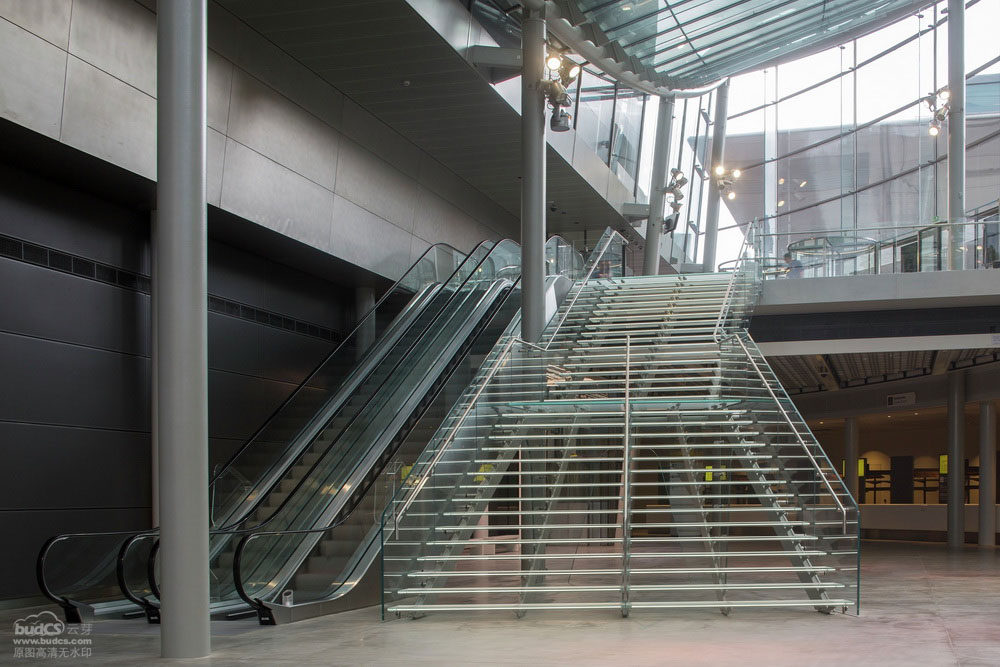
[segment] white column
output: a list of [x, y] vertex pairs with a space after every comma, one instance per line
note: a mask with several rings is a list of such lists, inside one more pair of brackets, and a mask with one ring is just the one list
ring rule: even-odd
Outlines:
[[665, 193], [667, 168], [671, 139], [671, 131], [674, 103], [674, 98], [660, 98], [655, 136], [649, 199], [649, 212], [646, 225], [646, 244], [644, 250], [644, 271], [646, 275], [658, 275], [661, 255], [661, 245], [665, 205]]
[[[950, 94], [948, 124], [948, 222], [953, 223], [965, 222], [965, 179], [966, 157], [965, 153], [966, 135], [965, 102], [966, 95], [965, 68], [965, 0], [948, 0], [948, 85]], [[964, 237], [964, 227], [952, 227], [949, 233], [947, 264], [949, 270], [963, 269], [959, 240]]]

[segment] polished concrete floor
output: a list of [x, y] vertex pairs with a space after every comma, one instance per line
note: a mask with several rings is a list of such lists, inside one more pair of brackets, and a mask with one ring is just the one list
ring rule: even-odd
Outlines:
[[[248, 621], [213, 623], [213, 657], [174, 664], [217, 665], [401, 665], [421, 664], [726, 665], [1000, 665], [1000, 550], [969, 547], [959, 553], [950, 553], [941, 545], [881, 542], [864, 543], [861, 615], [823, 615], [804, 609], [780, 610], [736, 610], [729, 618], [708, 610], [636, 612], [627, 620], [613, 613], [534, 612], [519, 620], [508, 613], [448, 613], [411, 620], [379, 621], [377, 609], [366, 609], [280, 627], [260, 627]], [[106, 620], [94, 623], [92, 665], [136, 665], [158, 661], [158, 629], [141, 621]], [[24, 665], [29, 662], [74, 662], [73, 658], [43, 660], [13, 657], [11, 626], [26, 610], [0, 613], [0, 664]]]

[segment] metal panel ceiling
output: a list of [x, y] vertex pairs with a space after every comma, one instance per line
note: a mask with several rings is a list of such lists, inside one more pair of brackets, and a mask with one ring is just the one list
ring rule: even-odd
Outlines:
[[[839, 354], [824, 355], [840, 386], [846, 388], [928, 375], [933, 371], [936, 351], [906, 351], [901, 352]], [[790, 394], [809, 393], [825, 390], [824, 383], [816, 371], [814, 360], [811, 356], [783, 356], [769, 358], [768, 361], [782, 384]], [[1000, 361], [1000, 348], [955, 350], [950, 366], [960, 368]]]
[[[405, 0], [220, 0], [222, 5], [272, 42], [516, 216], [520, 219], [520, 116]], [[632, 237], [636, 236], [618, 212], [550, 147], [548, 153], [548, 200], [555, 203], [557, 212], [549, 217], [549, 232], [586, 229], [601, 229], [610, 224]]]

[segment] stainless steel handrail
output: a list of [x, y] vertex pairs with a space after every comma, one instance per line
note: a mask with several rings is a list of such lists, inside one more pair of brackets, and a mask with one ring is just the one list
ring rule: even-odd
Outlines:
[[731, 305], [730, 303], [736, 282], [739, 277], [741, 269], [740, 264], [747, 261], [747, 255], [751, 237], [755, 233], [756, 220], [749, 225], [741, 246], [737, 261], [737, 265], [734, 269], [727, 288], [713, 334], [713, 338], [716, 343], [720, 342], [721, 338], [720, 332], [723, 326], [723, 323], [727, 318]]
[[575, 304], [577, 299], [599, 263], [604, 256], [610, 246], [612, 241], [617, 237], [621, 239], [623, 244], [627, 244], [627, 240], [615, 230], [608, 237], [604, 244], [603, 248], [595, 257], [588, 272], [579, 282], [579, 286], [568, 306], [563, 313], [559, 321], [549, 337], [549, 341], [545, 346], [546, 351], [549, 348]]
[[773, 390], [739, 334], [735, 333], [729, 337], [735, 339], [742, 349], [776, 405], [801, 445], [804, 452], [823, 481], [842, 515], [842, 528], [846, 535], [847, 517], [847, 509], [841, 501], [826, 475], [821, 468], [810, 450], [808, 445], [782, 405], [780, 400]]
[[630, 393], [631, 358], [631, 335], [627, 333], [625, 343], [625, 377], [624, 394], [623, 475], [622, 560], [622, 589], [621, 594], [622, 616], [627, 617], [629, 613], [630, 567], [631, 543], [631, 459], [630, 414], [631, 410]]
[[398, 511], [393, 510], [394, 524], [399, 516], [406, 512], [429, 478], [429, 472], [435, 467], [442, 456], [459, 431], [481, 395], [504, 361], [509, 357], [514, 344], [520, 341], [519, 337], [511, 336], [490, 368], [479, 387], [471, 398], [458, 420], [451, 429], [447, 437], [439, 446], [434, 456], [421, 473], [421, 477], [418, 483], [411, 488], [406, 501]]

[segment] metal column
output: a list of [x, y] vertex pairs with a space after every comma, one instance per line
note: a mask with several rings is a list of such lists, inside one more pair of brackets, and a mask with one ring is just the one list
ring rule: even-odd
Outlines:
[[965, 432], [964, 406], [965, 402], [965, 371], [955, 371], [948, 374], [948, 457], [947, 498], [947, 537], [949, 548], [959, 548], [964, 544], [965, 466], [964, 436]]
[[996, 405], [991, 401], [981, 401], [980, 406], [980, 433], [979, 437], [980, 455], [979, 478], [979, 544], [985, 546], [995, 546], [997, 526], [996, 519], [996, 452], [997, 448], [996, 427]]
[[546, 182], [545, 96], [541, 87], [544, 72], [546, 29], [541, 9], [532, 8], [526, 2], [522, 24], [522, 62], [521, 134], [522, 142], [521, 267], [522, 314], [521, 335], [528, 342], [538, 342], [545, 324], [545, 300], [544, 296], [545, 262], [544, 252], [546, 228], [545, 208]]
[[659, 102], [649, 199], [649, 211], [646, 227], [646, 237], [644, 253], [644, 270], [646, 275], [655, 275], [659, 274], [660, 254], [665, 206], [665, 193], [667, 168], [670, 146], [674, 99], [661, 97]]
[[164, 658], [193, 658], [207, 656], [210, 651], [208, 533], [207, 353], [206, 118], [206, 0], [179, 0], [159, 3], [157, 65], [158, 87], [157, 114], [157, 219], [155, 224], [157, 336], [157, 415], [160, 494], [161, 652]]
[[707, 272], [714, 272], [716, 268], [717, 240], [721, 202], [721, 191], [716, 187], [717, 177], [713, 170], [718, 166], [724, 164], [724, 152], [728, 107], [729, 80], [717, 88], [714, 114], [712, 147], [710, 163], [706, 166], [710, 173], [709, 180], [710, 185], [705, 224], [705, 233], [703, 257], [703, 270]]
[[845, 482], [851, 495], [859, 505], [864, 500], [858, 497], [859, 489], [858, 461], [859, 455], [859, 430], [857, 417], [846, 417], [845, 422], [844, 445], [845, 471]]
[[[948, 222], [953, 223], [965, 222], [965, 170], [966, 162], [965, 147], [966, 139], [965, 102], [966, 95], [965, 64], [965, 0], [948, 0], [948, 86], [950, 91], [948, 125]], [[962, 260], [956, 236], [961, 238], [965, 227], [952, 227], [949, 232], [947, 270], [962, 269]]]

